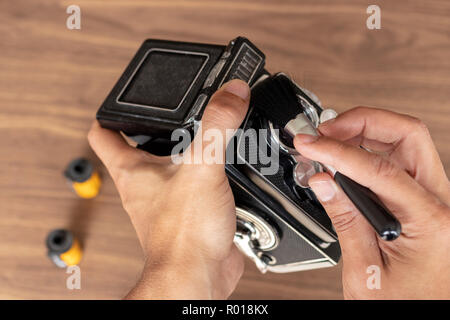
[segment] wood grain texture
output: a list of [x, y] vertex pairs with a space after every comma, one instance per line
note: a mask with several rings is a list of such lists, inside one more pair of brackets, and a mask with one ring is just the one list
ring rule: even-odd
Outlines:
[[[82, 201], [71, 192], [62, 175], [65, 166], [74, 157], [85, 156], [99, 163], [87, 145], [86, 135], [97, 109], [112, 87], [143, 40], [147, 38], [160, 38], [225, 44], [237, 35], [243, 35], [252, 40], [267, 55], [267, 68], [271, 71], [284, 71], [318, 95], [325, 106], [332, 106], [339, 111], [358, 105], [378, 106], [419, 117], [428, 125], [447, 172], [450, 173], [450, 4], [447, 0], [424, 1], [376, 1], [382, 10], [382, 30], [370, 31], [365, 26], [367, 1], [254, 1], [250, 0], [216, 1], [137, 1], [117, 0], [99, 1], [16, 0], [0, 2], [0, 200], [0, 298], [7, 299], [65, 299], [122, 298], [136, 281], [142, 265], [142, 257], [136, 236], [108, 174], [102, 169], [104, 183], [100, 196], [94, 200]], [[290, 274], [260, 274], [249, 261], [244, 275], [232, 298], [326, 299], [341, 298], [340, 267]], [[70, 227], [83, 241], [85, 254], [82, 264], [82, 289], [70, 291], [65, 287], [66, 273], [53, 266], [46, 256], [44, 241], [48, 231], [60, 227]], [[73, 3], [80, 5], [82, 12], [82, 30], [66, 29], [66, 7]]]

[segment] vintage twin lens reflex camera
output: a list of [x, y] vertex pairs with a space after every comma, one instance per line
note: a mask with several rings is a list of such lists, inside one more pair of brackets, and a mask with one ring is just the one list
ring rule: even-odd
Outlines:
[[[297, 163], [282, 140], [281, 131], [275, 130], [273, 123], [259, 114], [251, 104], [247, 115], [233, 141], [230, 145], [239, 161], [229, 161], [226, 165], [226, 172], [236, 201], [237, 228], [235, 243], [256, 265], [261, 271], [290, 272], [333, 266], [337, 264], [341, 254], [337, 236], [325, 211], [309, 188], [295, 183], [294, 178]], [[173, 130], [183, 128], [194, 136], [196, 127], [211, 96], [223, 83], [236, 78], [246, 81], [252, 87], [271, 75], [264, 69], [265, 55], [246, 38], [238, 37], [226, 46], [150, 39], [144, 42], [98, 111], [97, 118], [103, 127], [123, 132], [137, 142], [139, 148], [158, 155], [170, 155], [175, 142], [170, 139]], [[269, 174], [261, 174], [264, 165], [247, 159], [269, 140], [278, 145], [278, 170]], [[316, 96], [292, 82], [299, 99], [299, 108], [317, 127], [322, 110]], [[251, 129], [268, 129], [268, 140], [245, 139], [243, 131]]]

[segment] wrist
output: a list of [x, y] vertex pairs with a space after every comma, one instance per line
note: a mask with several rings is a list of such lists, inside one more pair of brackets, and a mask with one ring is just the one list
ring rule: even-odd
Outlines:
[[141, 278], [137, 284], [125, 298], [132, 299], [213, 299], [215, 296], [209, 273], [207, 269], [207, 264], [197, 259], [183, 259], [181, 257], [175, 261], [168, 259], [148, 259], [145, 264]]

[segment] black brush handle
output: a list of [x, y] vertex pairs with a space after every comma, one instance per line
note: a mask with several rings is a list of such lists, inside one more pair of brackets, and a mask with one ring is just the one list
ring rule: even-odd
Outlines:
[[348, 177], [336, 171], [334, 178], [335, 180], [358, 209], [362, 213], [382, 239], [389, 241], [396, 239], [401, 234], [401, 224], [385, 206], [374, 192], [367, 188], [359, 184]]

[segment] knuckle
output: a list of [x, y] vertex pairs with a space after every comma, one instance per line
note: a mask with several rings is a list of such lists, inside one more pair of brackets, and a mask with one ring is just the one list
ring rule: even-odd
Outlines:
[[386, 256], [389, 260], [401, 263], [408, 263], [409, 257], [418, 256], [419, 252], [419, 246], [415, 245], [411, 246], [408, 241], [403, 241], [405, 240], [400, 238], [395, 241], [378, 241], [378, 244], [381, 250]]
[[128, 170], [130, 162], [130, 160], [128, 157], [122, 156], [118, 156], [113, 162], [111, 165], [113, 171], [115, 175], [126, 175], [126, 173]]
[[366, 106], [357, 106], [353, 108], [352, 111], [356, 113], [364, 113], [371, 109], [373, 109]]
[[398, 175], [400, 170], [397, 166], [390, 161], [384, 157], [380, 155], [371, 154], [371, 158], [372, 166], [374, 169], [374, 174], [379, 177], [394, 177]]
[[120, 194], [121, 196], [122, 205], [125, 211], [127, 212], [131, 212], [132, 210], [132, 203], [133, 203], [130, 199], [129, 194], [126, 192], [124, 192]]
[[336, 152], [337, 155], [340, 156], [345, 154], [348, 148], [348, 146], [346, 144], [342, 143], [337, 143], [335, 148]]
[[348, 145], [344, 143], [339, 142], [337, 143], [333, 142], [327, 146], [324, 146], [329, 150], [333, 150], [333, 157], [329, 160], [331, 161], [330, 165], [337, 166], [339, 162], [346, 158], [346, 155], [351, 147]]
[[127, 174], [121, 174], [115, 182], [117, 189], [119, 193], [123, 208], [129, 213], [134, 211], [134, 207], [135, 208], [137, 203], [136, 200], [135, 193], [130, 190], [130, 186], [131, 176]]
[[427, 125], [420, 119], [414, 117], [408, 116], [412, 125], [412, 131], [420, 134], [429, 135], [429, 133]]
[[131, 180], [129, 172], [128, 172], [125, 170], [116, 170], [114, 173], [114, 181], [118, 190], [120, 194], [125, 193], [125, 192], [128, 188], [129, 183]]
[[127, 191], [133, 183], [134, 177], [135, 176], [132, 169], [125, 169], [125, 167], [124, 166], [116, 165], [112, 171], [110, 171], [111, 175], [118, 190], [118, 191], [121, 195], [126, 193]]
[[140, 211], [135, 200], [130, 193], [126, 192], [122, 194], [121, 195], [121, 200], [123, 209], [129, 214], [132, 214]]
[[337, 233], [343, 233], [353, 228], [356, 224], [357, 220], [356, 218], [358, 213], [354, 210], [345, 210], [347, 211], [329, 213], [335, 229]]

